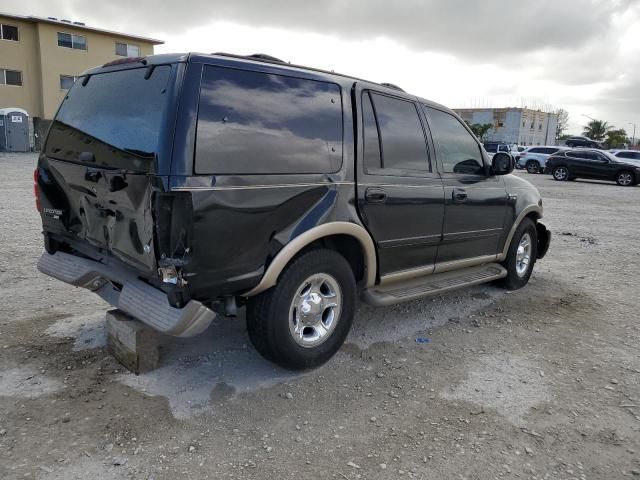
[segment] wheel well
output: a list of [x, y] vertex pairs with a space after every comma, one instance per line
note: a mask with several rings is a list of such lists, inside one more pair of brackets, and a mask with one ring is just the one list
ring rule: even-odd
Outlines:
[[296, 257], [301, 255], [311, 250], [323, 248], [334, 250], [341, 254], [347, 261], [350, 265], [357, 283], [364, 279], [365, 269], [365, 259], [363, 249], [358, 240], [352, 236], [344, 234], [337, 235], [332, 235], [320, 238], [310, 243], [297, 253]]
[[298, 252], [297, 256], [301, 255], [310, 250], [321, 248], [326, 248], [330, 250], [334, 250], [344, 257], [351, 267], [357, 283], [364, 279], [365, 262], [363, 249], [358, 240], [350, 235], [328, 235], [330, 236], [320, 238], [311, 243]]

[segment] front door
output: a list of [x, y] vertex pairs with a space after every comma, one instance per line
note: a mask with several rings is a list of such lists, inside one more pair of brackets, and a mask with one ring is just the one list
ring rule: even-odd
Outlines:
[[454, 268], [464, 263], [481, 263], [498, 253], [499, 241], [505, 227], [505, 221], [509, 206], [509, 200], [503, 178], [490, 175], [478, 142], [469, 130], [453, 115], [443, 110], [424, 105], [435, 147], [438, 164], [444, 185], [445, 213], [443, 225], [443, 241], [438, 251], [436, 271], [446, 270], [450, 267]]
[[410, 99], [373, 91], [365, 90], [358, 94], [361, 105], [361, 133], [357, 177], [358, 204], [360, 213], [378, 248], [379, 271], [383, 281], [407, 274], [425, 274], [433, 271], [438, 245], [441, 240], [444, 207], [443, 184], [432, 160], [434, 153], [425, 133], [424, 119], [416, 103]]

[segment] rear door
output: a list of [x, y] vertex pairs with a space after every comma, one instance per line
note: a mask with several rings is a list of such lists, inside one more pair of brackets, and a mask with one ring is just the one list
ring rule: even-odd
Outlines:
[[445, 210], [443, 229], [443, 241], [438, 251], [436, 271], [446, 269], [462, 261], [480, 262], [484, 258], [494, 257], [498, 250], [498, 241], [503, 233], [507, 213], [510, 206], [503, 178], [499, 176], [489, 176], [479, 144], [475, 138], [454, 115], [442, 110], [424, 105], [435, 146], [437, 159], [444, 186]]
[[153, 237], [152, 197], [154, 192], [163, 187], [156, 174], [160, 163], [169, 164], [166, 143], [170, 145], [173, 139], [172, 135], [164, 135], [166, 123], [170, 122], [169, 108], [172, 79], [172, 65], [160, 65], [99, 73], [79, 79], [68, 93], [51, 126], [38, 170], [44, 231], [90, 244], [99, 252], [109, 253], [141, 270], [152, 273], [155, 268]]
[[417, 104], [411, 100], [371, 90], [363, 90], [359, 95], [362, 131], [357, 177], [358, 204], [360, 213], [378, 248], [380, 276], [418, 269], [422, 273], [432, 273], [438, 246], [441, 240], [444, 205], [442, 181], [433, 164], [433, 149], [427, 140], [423, 118]]

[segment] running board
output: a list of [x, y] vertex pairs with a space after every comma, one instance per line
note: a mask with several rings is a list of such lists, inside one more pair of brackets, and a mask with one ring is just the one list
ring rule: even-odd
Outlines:
[[507, 271], [502, 265], [494, 263], [467, 268], [459, 270], [428, 275], [402, 282], [396, 282], [383, 286], [377, 286], [367, 289], [363, 293], [363, 300], [370, 305], [379, 306], [385, 306], [446, 292], [452, 290], [484, 283], [503, 278], [507, 276]]

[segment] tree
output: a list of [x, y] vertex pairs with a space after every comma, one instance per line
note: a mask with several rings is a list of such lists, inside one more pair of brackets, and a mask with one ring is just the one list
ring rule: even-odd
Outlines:
[[629, 142], [626, 131], [623, 129], [611, 129], [606, 134], [606, 138], [604, 142], [608, 148], [616, 148], [621, 146]]
[[608, 122], [600, 120], [591, 120], [584, 129], [583, 134], [589, 138], [596, 141], [603, 141], [607, 133], [614, 128]]
[[569, 114], [565, 109], [560, 108], [554, 112], [557, 117], [557, 123], [555, 135], [556, 139], [560, 139], [564, 134], [568, 127], [569, 118]]
[[472, 131], [480, 141], [484, 141], [485, 136], [493, 127], [492, 123], [479, 124], [477, 123], [471, 124], [468, 122], [466, 122]]

